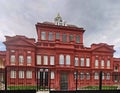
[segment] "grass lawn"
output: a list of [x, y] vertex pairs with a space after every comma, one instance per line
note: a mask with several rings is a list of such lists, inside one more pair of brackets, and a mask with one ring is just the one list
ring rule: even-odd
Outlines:
[[[117, 87], [119, 86], [102, 86], [102, 90], [117, 90]], [[84, 87], [81, 89], [90, 90], [99, 90], [99, 86], [86, 86], [88, 87]]]

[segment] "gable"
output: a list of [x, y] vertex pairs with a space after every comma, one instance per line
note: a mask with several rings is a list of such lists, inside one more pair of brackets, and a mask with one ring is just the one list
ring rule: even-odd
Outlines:
[[10, 45], [25, 46], [34, 46], [36, 45], [32, 43], [25, 39], [19, 38], [14, 38], [10, 40], [5, 42], [5, 44]]
[[93, 50], [93, 51], [98, 52], [114, 52], [114, 49], [113, 49], [108, 46], [100, 46], [102, 47], [98, 47], [94, 49]]

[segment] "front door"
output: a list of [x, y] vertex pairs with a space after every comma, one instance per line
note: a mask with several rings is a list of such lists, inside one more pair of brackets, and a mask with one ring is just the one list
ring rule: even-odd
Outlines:
[[68, 74], [66, 73], [61, 73], [60, 82], [60, 89], [63, 90], [68, 90]]

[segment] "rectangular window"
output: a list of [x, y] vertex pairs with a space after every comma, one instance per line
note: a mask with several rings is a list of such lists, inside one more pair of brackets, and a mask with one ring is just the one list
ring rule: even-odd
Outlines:
[[78, 57], [75, 57], [75, 60], [74, 65], [77, 66], [78, 66]]
[[16, 71], [12, 70], [11, 70], [10, 74], [10, 78], [16, 78]]
[[86, 67], [89, 67], [90, 65], [90, 58], [86, 58]]
[[97, 58], [95, 61], [95, 68], [98, 68], [99, 64]]
[[62, 55], [59, 55], [59, 63], [60, 65], [64, 65], [64, 55], [60, 54]]
[[76, 35], [76, 43], [80, 43], [80, 36], [78, 35]]
[[73, 35], [69, 35], [69, 40], [72, 41], [73, 41]]
[[26, 78], [28, 79], [32, 79], [32, 71], [26, 71]]
[[104, 60], [101, 60], [101, 68], [104, 68]]
[[49, 38], [49, 40], [53, 40], [53, 33], [51, 32], [49, 32], [48, 40]]
[[46, 40], [46, 32], [41, 32], [41, 40]]
[[80, 58], [80, 66], [85, 66], [84, 62], [84, 58]]
[[63, 42], [67, 42], [67, 35], [65, 34], [62, 35], [62, 40]]
[[48, 65], [48, 56], [44, 56], [44, 65]]
[[24, 78], [24, 71], [19, 71], [19, 78], [22, 79]]
[[60, 33], [56, 33], [56, 39], [60, 39]]
[[11, 55], [10, 58], [10, 60], [11, 64], [15, 64], [15, 55]]
[[107, 73], [106, 76], [106, 80], [110, 80], [110, 73]]
[[27, 56], [27, 64], [31, 64], [32, 60], [31, 56]]
[[107, 68], [110, 68], [110, 60], [107, 60]]
[[54, 65], [54, 56], [50, 56], [50, 65]]
[[55, 77], [55, 75], [53, 71], [51, 73], [51, 79], [54, 79]]
[[90, 73], [86, 73], [86, 80], [90, 80]]
[[39, 55], [37, 55], [37, 64], [40, 65], [41, 65], [41, 56]]
[[19, 55], [19, 64], [23, 64], [24, 60], [23, 55]]

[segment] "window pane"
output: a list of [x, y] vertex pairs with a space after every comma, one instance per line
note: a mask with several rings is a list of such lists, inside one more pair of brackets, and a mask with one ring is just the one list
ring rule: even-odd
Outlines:
[[86, 58], [86, 66], [89, 67], [90, 65], [90, 58]]
[[99, 74], [96, 72], [95, 71], [94, 78], [96, 80], [100, 79], [99, 78]]
[[98, 68], [99, 64], [97, 58], [95, 61], [95, 68]]
[[53, 71], [51, 73], [51, 79], [54, 79], [55, 77], [55, 75]]
[[72, 41], [73, 41], [73, 35], [69, 35], [69, 40]]
[[22, 64], [23, 64], [24, 60], [24, 59], [22, 55], [19, 55], [19, 63]]
[[41, 56], [39, 55], [37, 55], [37, 64], [40, 65], [41, 65]]
[[12, 70], [11, 70], [10, 74], [10, 78], [16, 78], [16, 71]]
[[83, 80], [84, 78], [84, 73], [80, 73], [80, 79]]
[[60, 39], [60, 33], [56, 33], [56, 39]]
[[84, 58], [82, 58], [80, 59], [81, 63], [80, 66], [84, 66]]
[[76, 35], [76, 43], [80, 43], [80, 36], [78, 35]]
[[54, 65], [54, 56], [50, 56], [50, 65]]
[[86, 79], [89, 80], [90, 80], [90, 73], [86, 73]]
[[27, 64], [31, 64], [32, 61], [31, 56], [27, 56]]
[[49, 37], [48, 38], [49, 40], [53, 40], [53, 33], [51, 32], [49, 32]]
[[10, 58], [10, 60], [11, 64], [15, 64], [15, 55], [11, 55]]
[[44, 65], [48, 65], [48, 56], [44, 56]]
[[65, 34], [62, 35], [62, 40], [63, 42], [67, 42], [67, 35]]
[[75, 57], [75, 61], [74, 65], [77, 66], [78, 66], [78, 57]]
[[46, 40], [46, 32], [41, 32], [41, 40]]
[[64, 63], [64, 55], [60, 55], [59, 58], [59, 64], [63, 65]]
[[24, 78], [24, 71], [19, 71], [19, 78]]
[[107, 73], [106, 76], [106, 80], [110, 80], [110, 73]]
[[104, 60], [101, 60], [101, 68], [104, 68]]
[[107, 60], [107, 68], [110, 68], [110, 60]]
[[26, 71], [26, 78], [31, 79], [32, 77], [32, 71]]
[[66, 65], [70, 65], [70, 55], [67, 55], [66, 58]]

